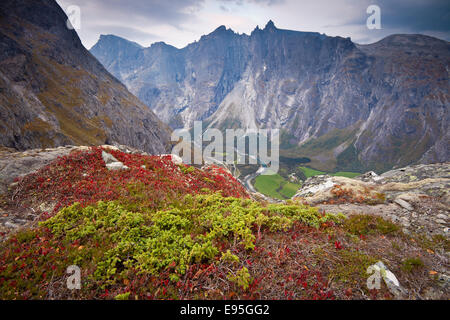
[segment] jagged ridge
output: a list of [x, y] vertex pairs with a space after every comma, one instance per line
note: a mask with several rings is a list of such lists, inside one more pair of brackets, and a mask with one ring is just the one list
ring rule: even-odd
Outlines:
[[219, 128], [281, 128], [284, 153], [289, 157], [307, 156], [313, 160], [312, 165], [321, 170], [330, 171], [334, 170], [359, 171], [370, 169], [384, 171], [395, 166], [402, 166], [417, 162], [433, 162], [448, 161], [450, 157], [446, 142], [449, 138], [448, 90], [450, 55], [450, 46], [448, 42], [422, 35], [395, 35], [370, 45], [357, 45], [348, 38], [330, 37], [317, 33], [277, 29], [272, 21], [263, 29], [257, 28], [249, 35], [239, 35], [224, 26], [179, 50], [164, 43], [137, 50], [137, 54], [129, 55], [123, 50], [118, 54], [113, 42], [104, 47], [102, 39], [91, 49], [92, 53], [134, 93], [149, 105], [161, 119], [174, 127], [190, 127], [194, 120], [206, 120], [209, 125]]

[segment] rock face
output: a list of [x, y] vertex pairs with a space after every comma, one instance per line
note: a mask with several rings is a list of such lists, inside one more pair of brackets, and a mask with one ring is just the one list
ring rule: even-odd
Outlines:
[[290, 157], [306, 156], [315, 161], [317, 169], [350, 171], [367, 170], [385, 171], [395, 166], [400, 167], [417, 162], [427, 163], [448, 161], [450, 157], [447, 145], [450, 137], [448, 108], [450, 100], [449, 85], [450, 43], [423, 35], [393, 35], [371, 45], [357, 45], [348, 38], [330, 37], [317, 33], [280, 30], [270, 21], [264, 29], [257, 28], [249, 35], [239, 35], [223, 26], [182, 49], [178, 49], [164, 43], [156, 43], [147, 48], [114, 36], [103, 36], [91, 50], [101, 63], [142, 100], [148, 104], [162, 120], [174, 127], [191, 127], [194, 120], [205, 120], [210, 126], [218, 128], [282, 128], [282, 147]]
[[[443, 234], [448, 236], [450, 221], [450, 162], [439, 164], [417, 165], [389, 171], [379, 176], [374, 177], [372, 173], [367, 173], [353, 179], [323, 175], [312, 177], [306, 180], [302, 187], [293, 198], [316, 205], [329, 212], [341, 212], [347, 214], [360, 213], [381, 215], [403, 226], [406, 232], [419, 232], [426, 231], [430, 234]], [[376, 180], [367, 180], [368, 175]]]
[[[15, 179], [32, 173], [50, 163], [59, 157], [65, 156], [75, 151], [89, 150], [89, 146], [73, 146], [69, 145], [55, 148], [41, 149], [32, 149], [21, 152], [16, 152], [12, 150], [4, 151], [0, 151], [0, 195], [6, 192]], [[118, 150], [126, 153], [147, 155], [147, 153], [131, 147], [122, 145], [113, 146], [111, 145], [102, 145], [103, 148]], [[117, 162], [111, 167], [126, 169], [126, 167], [109, 153], [104, 152], [104, 159], [106, 167], [107, 166]]]
[[0, 145], [21, 150], [42, 147], [53, 147], [69, 144], [76, 145], [125, 144], [145, 150], [151, 153], [163, 153], [167, 151], [170, 130], [145, 105], [134, 96], [97, 61], [83, 46], [75, 31], [66, 27], [67, 17], [55, 1], [45, 0], [34, 1], [30, 0], [4, 0], [0, 5]]

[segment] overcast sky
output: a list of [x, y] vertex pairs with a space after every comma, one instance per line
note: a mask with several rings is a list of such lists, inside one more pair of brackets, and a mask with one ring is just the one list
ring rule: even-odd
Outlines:
[[[258, 25], [262, 28], [271, 18], [278, 28], [302, 31], [313, 31], [335, 36], [350, 37], [356, 43], [372, 43], [388, 35], [396, 33], [420, 33], [434, 36], [450, 41], [450, 0], [444, 0], [283, 0], [77, 0], [56, 0], [65, 11], [69, 5], [78, 5], [81, 10], [81, 29], [77, 31], [84, 45], [89, 49], [95, 44], [101, 34], [113, 34], [136, 42], [146, 47], [154, 42], [163, 41], [176, 47], [181, 48], [192, 42], [199, 40], [200, 36], [211, 32], [221, 24], [237, 32], [249, 34]], [[369, 30], [366, 25], [366, 21], [369, 16], [366, 12], [368, 5], [377, 4], [381, 10], [381, 30]]]

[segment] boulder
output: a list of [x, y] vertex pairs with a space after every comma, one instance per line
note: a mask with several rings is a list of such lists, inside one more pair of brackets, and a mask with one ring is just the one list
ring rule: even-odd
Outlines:
[[106, 165], [117, 162], [119, 162], [116, 158], [109, 153], [108, 153], [104, 151], [102, 151], [102, 158]]
[[383, 178], [378, 175], [373, 171], [369, 171], [364, 174], [360, 175], [354, 178], [365, 182], [376, 182], [382, 180]]
[[412, 211], [414, 208], [406, 201], [400, 198], [396, 198], [395, 200], [395, 204], [396, 203], [403, 208], [409, 211]]
[[128, 170], [129, 168], [121, 162], [117, 161], [115, 162], [107, 163], [106, 166], [108, 169], [109, 170], [113, 171], [116, 170]]
[[116, 159], [115, 157], [108, 153], [104, 151], [102, 151], [102, 159], [103, 159], [108, 170], [113, 170], [111, 171], [118, 170], [126, 170], [130, 168], [128, 167], [121, 162]]
[[159, 156], [163, 157], [166, 156], [170, 156], [173, 163], [177, 165], [182, 164], [183, 162], [182, 158], [177, 155], [173, 154], [163, 154]]
[[394, 274], [385, 266], [383, 262], [379, 261], [377, 263], [369, 267], [378, 272], [384, 281], [389, 290], [395, 297], [399, 299], [407, 295], [407, 291], [401, 286], [398, 280]]

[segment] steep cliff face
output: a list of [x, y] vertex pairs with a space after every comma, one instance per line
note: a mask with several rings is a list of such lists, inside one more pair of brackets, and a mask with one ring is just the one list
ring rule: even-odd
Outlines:
[[249, 59], [246, 37], [240, 36], [222, 26], [208, 35], [202, 37], [200, 41], [187, 46], [181, 50], [161, 42], [155, 43], [149, 47], [136, 51], [133, 43], [114, 36], [102, 36], [97, 44], [90, 50], [107, 69], [126, 85], [132, 92], [149, 105], [162, 120], [174, 127], [191, 126], [194, 120], [204, 119], [214, 113], [224, 98], [232, 89], [235, 82], [239, 80]]
[[11, 1], [5, 0], [0, 3], [0, 145], [21, 149], [44, 147], [52, 147], [66, 144], [91, 145], [120, 143], [140, 148], [152, 153], [163, 153], [168, 148], [169, 129], [138, 99], [134, 96], [97, 61], [82, 45], [75, 31], [66, 28], [67, 17], [55, 1], [45, 0], [34, 1], [28, 0]]
[[[177, 49], [160, 42], [129, 55], [122, 51], [118, 55], [116, 50], [103, 50], [103, 38], [90, 51], [133, 92], [150, 106], [161, 119], [174, 127], [191, 127], [194, 120], [206, 120], [209, 126], [220, 128], [280, 128], [282, 133], [282, 154], [289, 157], [309, 157], [316, 168], [326, 170], [361, 170], [374, 169], [379, 171], [416, 162], [433, 162], [450, 160], [450, 155], [447, 147], [449, 139], [449, 80], [450, 46], [448, 42], [421, 35], [395, 35], [370, 45], [357, 45], [348, 38], [330, 37], [317, 33], [280, 30], [270, 21], [263, 30], [257, 28], [249, 35], [239, 35], [223, 27], [182, 49]], [[117, 70], [116, 58], [120, 58], [123, 69]]]
[[[367, 68], [368, 78], [368, 83], [371, 87], [371, 99], [377, 102], [364, 126], [361, 135], [355, 144], [356, 148], [362, 150], [362, 158], [380, 162], [384, 159], [390, 162], [394, 160], [390, 153], [399, 154], [406, 160], [418, 160], [422, 162], [437, 162], [448, 161], [450, 156], [448, 146], [450, 139], [450, 133], [449, 126], [450, 120], [448, 108], [450, 104], [449, 87], [450, 46], [448, 42], [421, 35], [393, 35], [375, 44], [357, 47], [374, 62]], [[370, 139], [377, 143], [370, 146]]]

